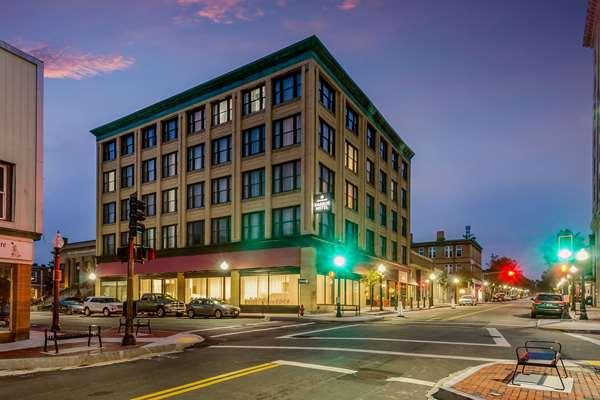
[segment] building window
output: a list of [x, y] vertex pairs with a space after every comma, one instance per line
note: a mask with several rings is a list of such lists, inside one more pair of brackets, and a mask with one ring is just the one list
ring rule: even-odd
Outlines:
[[177, 175], [177, 152], [171, 152], [173, 153], [166, 154], [162, 156], [162, 177], [165, 178]]
[[387, 258], [387, 240], [385, 236], [381, 235], [379, 240], [380, 242], [379, 254], [381, 258]]
[[391, 162], [392, 168], [394, 171], [398, 171], [399, 167], [399, 155], [397, 151], [393, 149], [392, 148], [391, 155]]
[[232, 118], [232, 98], [228, 96], [228, 98], [212, 104], [212, 125], [215, 126], [229, 122]]
[[162, 227], [162, 249], [171, 249], [177, 247], [177, 224], [167, 225]]
[[156, 158], [150, 158], [152, 159], [143, 160], [142, 163], [142, 183], [152, 182], [156, 180]]
[[272, 237], [276, 238], [299, 235], [300, 233], [300, 206], [293, 206], [291, 207], [272, 209]]
[[407, 191], [404, 189], [402, 189], [401, 192], [401, 205], [404, 210], [405, 208], [406, 210], [408, 201], [407, 196]]
[[152, 227], [153, 228], [145, 228], [142, 235], [142, 242], [144, 247], [153, 248], [157, 247], [156, 246], [156, 242], [155, 238], [156, 234], [156, 228]]
[[392, 210], [391, 213], [391, 227], [393, 232], [398, 232], [398, 213], [394, 210]]
[[103, 153], [103, 161], [111, 161], [116, 159], [116, 140], [112, 140], [107, 142], [102, 145]]
[[319, 163], [319, 182], [317, 190], [317, 193], [329, 194], [331, 198], [335, 198], [335, 173], [323, 165]]
[[345, 206], [350, 209], [354, 211], [358, 211], [358, 187], [354, 185], [348, 181], [346, 181], [346, 195]]
[[402, 264], [407, 265], [408, 263], [408, 251], [406, 246], [402, 246]]
[[142, 129], [142, 147], [143, 149], [150, 148], [156, 146], [157, 141], [156, 136], [156, 127], [157, 126], [153, 125]]
[[299, 304], [298, 295], [299, 283], [298, 285], [299, 274], [273, 274], [251, 275], [240, 277], [240, 302], [244, 305], [275, 305], [290, 306]]
[[242, 176], [242, 199], [249, 199], [264, 196], [265, 176], [264, 168], [254, 170], [245, 172], [244, 172]]
[[192, 135], [203, 130], [204, 128], [205, 115], [205, 111], [204, 107], [191, 111], [187, 113], [188, 129], [188, 135]]
[[243, 115], [247, 115], [263, 110], [265, 107], [265, 101], [266, 97], [265, 90], [265, 85], [263, 85], [244, 92], [243, 93]]
[[114, 202], [108, 202], [110, 203], [103, 204], [103, 224], [114, 224], [116, 221], [116, 203]]
[[345, 220], [345, 241], [347, 245], [354, 246], [354, 247], [358, 246], [358, 224], [352, 222], [348, 220]]
[[390, 190], [390, 197], [392, 201], [397, 202], [398, 200], [398, 183], [392, 179], [391, 181]]
[[213, 218], [211, 221], [211, 244], [222, 244], [227, 243], [231, 241], [231, 225], [230, 223], [231, 217], [227, 216], [228, 217]]
[[320, 127], [319, 132], [319, 147], [328, 154], [335, 157], [335, 130], [326, 123], [320, 119], [319, 124]]
[[301, 75], [300, 71], [298, 71], [279, 78], [273, 80], [273, 104], [275, 105], [280, 104], [287, 101], [293, 100], [301, 95]]
[[375, 253], [375, 236], [373, 231], [368, 229], [366, 230], [365, 241], [365, 248], [366, 252], [372, 255], [376, 254]]
[[169, 120], [163, 122], [162, 127], [162, 142], [164, 143], [172, 141], [177, 139], [178, 135], [178, 120], [176, 117]]
[[429, 247], [428, 250], [428, 257], [431, 258], [436, 258], [437, 254], [437, 248], [435, 247]]
[[121, 156], [124, 156], [129, 155], [134, 153], [134, 134], [130, 133], [125, 135], [120, 138], [121, 148]]
[[444, 251], [444, 256], [447, 258], [453, 257], [453, 247], [451, 246], [445, 246]]
[[129, 232], [130, 231], [122, 231], [124, 232], [120, 232], [120, 245], [121, 247], [125, 247], [128, 246]]
[[295, 114], [293, 116], [277, 120], [273, 122], [273, 139], [272, 148], [277, 149], [289, 146], [296, 145], [301, 143], [301, 114]]
[[328, 275], [317, 274], [317, 304], [328, 304], [332, 305], [336, 304], [338, 295], [338, 286], [341, 288], [340, 299], [341, 304], [348, 305], [359, 305], [360, 289], [360, 282], [355, 280], [345, 279], [341, 279], [341, 281]]
[[384, 227], [387, 226], [387, 206], [382, 203], [380, 203], [379, 212], [380, 225]]
[[366, 159], [366, 179], [368, 184], [374, 185], [375, 183], [375, 168], [374, 163], [370, 159]]
[[388, 145], [386, 141], [381, 137], [380, 138], [380, 142], [379, 149], [380, 157], [383, 161], [387, 161], [388, 159]]
[[172, 189], [164, 190], [162, 193], [162, 213], [172, 213], [177, 211], [177, 187]]
[[156, 214], [156, 193], [148, 193], [150, 194], [146, 194], [142, 195], [142, 201], [145, 203], [146, 207], [146, 216], [150, 217], [151, 216], [155, 216]]
[[333, 113], [335, 113], [335, 93], [331, 86], [327, 83], [321, 78], [319, 81], [319, 99], [322, 105], [326, 108]]
[[185, 300], [187, 303], [195, 299], [202, 302], [209, 301], [211, 300], [200, 300], [203, 299], [224, 299], [225, 303], [229, 303], [231, 298], [231, 277], [226, 277], [222, 276], [220, 277], [186, 278], [185, 279]]
[[387, 194], [387, 174], [382, 170], [380, 170], [379, 179], [380, 192], [385, 194], [386, 192]]
[[422, 247], [421, 246], [418, 250], [418, 254], [421, 256], [424, 256], [425, 252], [425, 249]]
[[366, 217], [369, 219], [374, 220], [375, 218], [375, 214], [374, 197], [368, 194], [366, 194], [365, 209], [366, 207]]
[[402, 161], [402, 171], [401, 169], [402, 177], [405, 180], [409, 179], [408, 178], [408, 172], [409, 174], [408, 168], [408, 164], [406, 161]]
[[366, 141], [367, 147], [374, 150], [375, 148], [375, 140], [376, 136], [375, 129], [369, 125], [367, 127], [366, 137]]
[[121, 221], [125, 221], [129, 220], [130, 209], [130, 205], [129, 198], [125, 199], [122, 199], [120, 203], [120, 219]]
[[231, 135], [219, 138], [212, 141], [212, 165], [217, 165], [227, 163], [231, 161]]
[[204, 149], [205, 145], [203, 143], [194, 146], [188, 147], [187, 152], [187, 171], [195, 171], [200, 170], [204, 168]]
[[335, 239], [335, 214], [328, 212], [323, 213], [318, 213], [318, 232], [320, 237], [331, 240]]
[[[103, 193], [114, 192], [116, 189], [116, 170], [111, 170], [113, 171], [108, 171], [103, 173]], [[6, 182], [6, 170], [4, 165], [0, 165], [0, 181], [3, 181], [0, 185], [0, 194], [3, 191], [2, 183]], [[10, 198], [1, 194], [2, 198]], [[0, 199], [0, 204], [2, 201]], [[4, 183], [4, 187], [6, 184]]]
[[200, 183], [195, 183], [187, 185], [187, 209], [192, 209], [204, 207], [204, 182], [198, 182]]
[[231, 180], [231, 176], [224, 176], [226, 177], [217, 178], [212, 180], [211, 190], [212, 196], [212, 204], [222, 204], [230, 202]]
[[190, 247], [196, 246], [200, 246], [204, 245], [204, 220], [200, 220], [198, 221], [192, 221], [187, 223], [187, 246]]
[[406, 217], [402, 217], [401, 231], [401, 235], [404, 237], [407, 237], [408, 231], [408, 221]]
[[463, 255], [463, 247], [461, 246], [456, 246], [456, 251], [455, 249], [456, 255], [456, 257], [462, 257]]
[[134, 186], [134, 166], [133, 164], [121, 168], [121, 188], [125, 188]]
[[346, 106], [346, 112], [345, 125], [347, 129], [355, 133], [356, 135], [358, 132], [358, 116], [356, 112], [351, 108], [348, 106]]
[[300, 160], [295, 160], [293, 161], [273, 166], [273, 192], [274, 194], [287, 192], [297, 190], [299, 190], [301, 186], [301, 177]]
[[398, 243], [395, 241], [391, 241], [391, 257], [392, 261], [397, 262], [398, 262]]
[[265, 235], [264, 222], [264, 211], [257, 212], [247, 213], [242, 215], [242, 240], [246, 241], [255, 240], [263, 240]]
[[103, 235], [103, 255], [115, 255], [116, 251], [115, 240], [115, 234], [105, 234], [107, 235]]
[[259, 154], [264, 153], [265, 149], [265, 126], [261, 125], [256, 127], [244, 130], [242, 134], [242, 157], [245, 157]]
[[354, 173], [358, 173], [358, 161], [359, 163], [358, 154], [358, 149], [351, 144], [350, 142], [346, 141], [345, 146], [345, 167]]

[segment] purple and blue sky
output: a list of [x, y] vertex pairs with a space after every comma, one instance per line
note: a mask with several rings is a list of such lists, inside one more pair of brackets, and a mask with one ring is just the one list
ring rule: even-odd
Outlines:
[[95, 141], [89, 130], [316, 33], [415, 153], [412, 174], [412, 228], [416, 241], [435, 239], [435, 230], [444, 229], [449, 237], [459, 237], [468, 223], [485, 249], [485, 262], [491, 252], [516, 258], [530, 277], [537, 277], [543, 269], [539, 246], [562, 226], [587, 234], [591, 211], [592, 52], [581, 45], [587, 2], [567, 0], [506, 0], [500, 1], [446, 0], [247, 0], [3, 0], [0, 15], [0, 38], [45, 60], [45, 235], [37, 247], [36, 261], [47, 262], [53, 233], [58, 229], [72, 240], [88, 240], [95, 236]]

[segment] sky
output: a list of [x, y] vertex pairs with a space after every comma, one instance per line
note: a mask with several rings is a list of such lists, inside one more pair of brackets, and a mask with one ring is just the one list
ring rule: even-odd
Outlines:
[[87, 240], [95, 237], [95, 140], [89, 130], [254, 60], [315, 33], [416, 154], [412, 162], [412, 230], [415, 241], [434, 240], [436, 230], [446, 230], [446, 237], [459, 238], [468, 224], [484, 249], [484, 264], [492, 253], [515, 258], [530, 278], [537, 278], [544, 268], [539, 247], [562, 227], [588, 235], [591, 216], [592, 50], [582, 47], [586, 0], [509, 0], [497, 1], [461, 0], [86, 0], [3, 0], [0, 16], [0, 38], [45, 60], [44, 137], [44, 236], [36, 245], [36, 261], [46, 263], [50, 258], [50, 244], [57, 229], [72, 241]]

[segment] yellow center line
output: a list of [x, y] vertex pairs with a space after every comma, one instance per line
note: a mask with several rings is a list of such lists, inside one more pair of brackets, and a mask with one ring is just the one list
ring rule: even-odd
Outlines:
[[253, 373], [262, 371], [280, 366], [279, 364], [271, 363], [267, 363], [219, 375], [182, 385], [156, 392], [130, 399], [133, 400], [156, 400], [168, 398], [176, 395], [226, 381], [244, 376]]
[[495, 309], [503, 307], [505, 307], [508, 305], [501, 305], [493, 307], [492, 307], [477, 311], [469, 313], [457, 315], [452, 317], [446, 318], [446, 321], [460, 319], [465, 317], [470, 316], [489, 311]]

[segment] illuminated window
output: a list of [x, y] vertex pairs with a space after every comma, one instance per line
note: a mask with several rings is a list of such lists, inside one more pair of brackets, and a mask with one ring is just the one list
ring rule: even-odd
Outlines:
[[247, 115], [263, 110], [265, 107], [265, 101], [266, 97], [265, 92], [265, 84], [247, 91], [244, 91], [242, 95], [243, 99], [243, 115]]
[[348, 142], [346, 140], [345, 157], [345, 167], [354, 173], [358, 173], [358, 149]]
[[202, 108], [191, 111], [187, 113], [188, 127], [188, 135], [191, 135], [200, 131], [204, 129], [205, 111], [203, 106]]
[[231, 121], [232, 117], [232, 98], [228, 96], [228, 98], [212, 104], [212, 125], [215, 126]]
[[166, 154], [162, 156], [162, 177], [164, 178], [173, 176], [177, 175], [177, 152], [171, 152], [173, 153]]
[[346, 181], [346, 195], [345, 206], [350, 209], [356, 211], [358, 211], [358, 187], [354, 185], [348, 181]]

